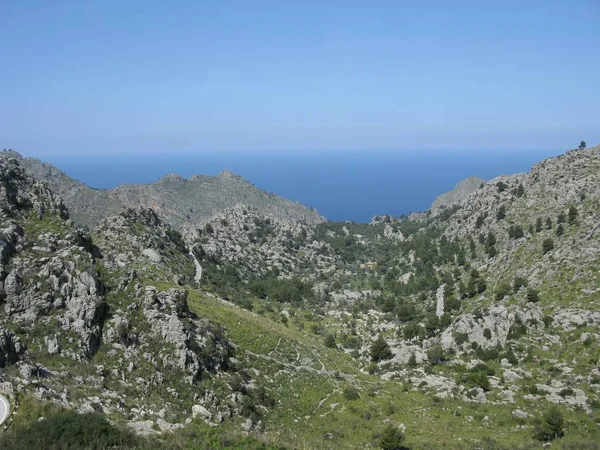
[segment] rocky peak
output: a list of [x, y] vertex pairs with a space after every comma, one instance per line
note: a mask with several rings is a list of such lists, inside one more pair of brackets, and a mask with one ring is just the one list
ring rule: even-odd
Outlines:
[[34, 209], [40, 216], [46, 213], [56, 214], [64, 219], [68, 219], [68, 212], [61, 199], [53, 194], [43, 183], [36, 181], [28, 176], [22, 168], [18, 159], [14, 158], [0, 158], [0, 208], [5, 214], [14, 215], [23, 210]]
[[217, 176], [222, 179], [231, 179], [242, 178], [234, 174], [231, 170], [227, 169], [224, 169], [226, 170], [221, 171]]
[[475, 176], [471, 176], [459, 182], [454, 189], [439, 196], [434, 200], [430, 208], [433, 215], [436, 215], [444, 209], [453, 206], [468, 195], [481, 187], [481, 185], [485, 183], [485, 180]]
[[13, 158], [19, 160], [19, 161], [23, 159], [22, 155], [16, 151], [12, 150], [8, 150], [4, 149], [0, 154], [0, 158], [4, 159], [8, 159]]

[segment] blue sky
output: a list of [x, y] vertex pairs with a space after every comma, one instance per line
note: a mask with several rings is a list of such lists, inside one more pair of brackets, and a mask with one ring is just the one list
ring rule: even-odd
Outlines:
[[34, 156], [74, 153], [208, 152], [212, 151], [411, 150], [567, 149], [584, 139], [589, 143], [600, 143], [600, 4], [597, 0], [533, 1], [253, 1], [21, 1], [0, 1], [0, 144]]

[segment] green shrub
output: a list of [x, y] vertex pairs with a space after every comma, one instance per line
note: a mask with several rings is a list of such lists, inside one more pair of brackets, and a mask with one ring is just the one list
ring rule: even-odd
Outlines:
[[536, 303], [539, 301], [539, 295], [538, 291], [532, 288], [529, 288], [527, 291], [527, 299], [529, 302]]
[[496, 290], [495, 296], [495, 300], [497, 301], [501, 301], [505, 296], [509, 294], [511, 290], [511, 286], [508, 283], [504, 282], [499, 284]]
[[0, 439], [0, 448], [16, 450], [45, 449], [97, 449], [116, 448], [129, 449], [140, 448], [153, 449], [166, 448], [157, 442], [152, 442], [136, 435], [129, 431], [110, 424], [104, 416], [98, 413], [78, 414], [67, 409], [45, 415], [44, 420], [36, 420], [24, 426], [15, 427]]
[[352, 386], [349, 386], [344, 389], [343, 394], [345, 399], [350, 401], [358, 399], [360, 396], [359, 392], [356, 387]]
[[568, 212], [568, 223], [572, 225], [576, 223], [578, 214], [577, 208], [575, 206], [571, 205]]
[[402, 445], [405, 438], [403, 432], [398, 428], [391, 425], [388, 425], [383, 431], [377, 440], [377, 444], [381, 450], [399, 450], [404, 449]]
[[466, 342], [468, 341], [468, 333], [457, 333], [454, 337], [455, 341], [458, 346], [460, 346]]
[[498, 210], [496, 216], [497, 220], [501, 220], [505, 218], [506, 216], [506, 207], [505, 205], [501, 205]]
[[424, 333], [424, 329], [416, 322], [410, 322], [404, 327], [402, 331], [404, 339], [408, 340], [417, 337], [422, 336]]
[[389, 346], [380, 334], [377, 340], [372, 343], [370, 350], [370, 354], [372, 362], [378, 362], [384, 360], [391, 359], [393, 355]]
[[535, 437], [540, 440], [545, 441], [550, 441], [562, 437], [564, 434], [563, 428], [564, 424], [564, 420], [561, 412], [556, 406], [552, 406], [545, 414], [539, 424], [537, 424], [536, 429]]
[[522, 277], [518, 276], [514, 279], [513, 285], [513, 289], [516, 294], [519, 291], [521, 287], [528, 287], [528, 280]]
[[324, 341], [324, 345], [329, 348], [334, 348], [336, 347], [336, 343], [334, 335], [331, 333], [329, 333], [325, 335]]
[[413, 367], [413, 368], [417, 366], [417, 363], [415, 353], [413, 352], [410, 357], [407, 364], [409, 367]]
[[552, 238], [545, 238], [542, 244], [542, 251], [544, 255], [554, 249], [554, 242]]
[[488, 392], [491, 388], [488, 376], [486, 372], [482, 371], [476, 371], [462, 376], [467, 386], [478, 387], [482, 389], [483, 391]]
[[436, 365], [440, 364], [444, 361], [443, 350], [440, 344], [434, 344], [427, 352], [428, 359], [431, 365]]

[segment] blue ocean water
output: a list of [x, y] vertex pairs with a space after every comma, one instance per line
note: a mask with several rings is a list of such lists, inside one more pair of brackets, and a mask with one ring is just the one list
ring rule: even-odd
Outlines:
[[229, 169], [265, 190], [315, 208], [329, 220], [351, 220], [357, 222], [366, 222], [376, 215], [391, 214], [395, 216], [426, 210], [437, 195], [451, 189], [461, 180], [473, 174], [488, 180], [498, 175], [528, 171], [533, 164], [544, 158], [562, 153], [554, 150], [462, 152], [441, 151], [411, 152], [314, 152], [304, 153], [247, 152], [114, 155], [59, 155], [42, 157], [75, 178], [95, 188], [111, 188], [124, 183], [150, 183], [168, 173], [177, 173], [187, 178], [195, 174], [214, 175], [225, 169]]

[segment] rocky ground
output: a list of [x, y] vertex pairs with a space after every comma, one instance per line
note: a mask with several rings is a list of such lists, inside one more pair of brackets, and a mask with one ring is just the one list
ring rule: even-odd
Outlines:
[[[383, 427], [403, 428], [411, 447], [483, 448], [485, 442], [509, 448], [537, 448], [533, 437], [547, 409], [556, 404], [565, 418], [564, 449], [598, 442], [600, 434], [600, 368], [598, 360], [600, 337], [600, 146], [543, 161], [527, 173], [494, 179], [454, 197], [434, 211], [404, 218], [376, 217], [370, 224], [306, 222], [239, 202], [193, 224], [172, 228], [154, 208], [128, 208], [100, 222], [89, 234], [73, 224], [61, 199], [21, 169], [18, 158], [0, 160], [1, 259], [0, 372], [3, 389], [23, 398], [30, 396], [84, 412], [99, 411], [143, 434], [178, 436], [194, 425], [219, 428], [224, 433], [248, 433], [284, 447], [343, 448], [376, 447]], [[169, 176], [160, 182], [182, 184]]]

